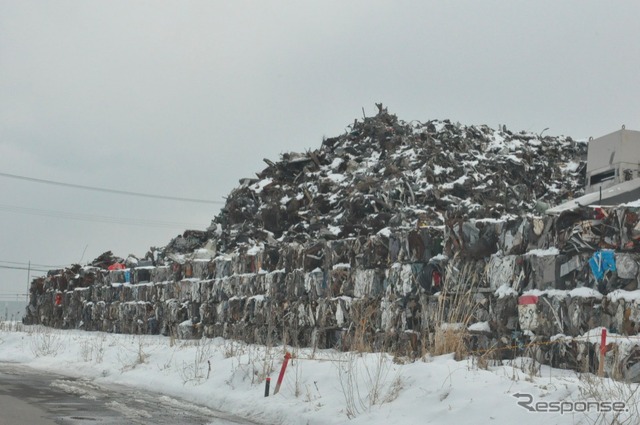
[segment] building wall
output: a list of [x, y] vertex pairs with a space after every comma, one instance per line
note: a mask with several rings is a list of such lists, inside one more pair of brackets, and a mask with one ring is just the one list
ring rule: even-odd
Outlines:
[[[590, 141], [588, 149], [586, 193], [591, 193], [614, 185], [622, 182], [630, 177], [625, 175], [624, 170], [630, 170], [631, 174], [631, 178], [638, 178], [640, 170], [640, 132], [623, 129], [617, 131]], [[592, 178], [610, 170], [614, 171], [614, 175], [612, 179], [608, 179], [600, 183], [591, 184]]]

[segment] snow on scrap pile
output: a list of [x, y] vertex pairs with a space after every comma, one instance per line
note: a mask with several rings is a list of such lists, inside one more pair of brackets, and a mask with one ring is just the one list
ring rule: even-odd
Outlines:
[[[114, 258], [111, 254], [73, 272], [55, 272], [33, 286], [27, 322], [61, 327], [133, 333], [164, 333], [186, 337], [221, 336], [262, 343], [286, 340], [293, 344], [348, 348], [363, 340], [375, 347], [411, 352], [419, 348], [421, 339], [436, 331], [439, 299], [447, 299], [468, 284], [477, 286], [479, 295], [468, 303], [478, 308], [463, 320], [473, 327], [469, 331], [476, 346], [510, 345], [511, 332], [518, 327], [517, 298], [508, 291], [496, 293], [499, 282], [487, 283], [485, 269], [499, 246], [506, 255], [524, 243], [520, 227], [531, 229], [541, 250], [552, 247], [547, 242], [555, 230], [529, 217], [543, 207], [583, 193], [585, 144], [566, 137], [553, 137], [479, 126], [466, 126], [448, 121], [403, 122], [380, 105], [378, 115], [354, 121], [345, 134], [323, 140], [320, 148], [302, 153], [285, 153], [278, 162], [265, 159], [267, 167], [252, 178], [246, 178], [228, 195], [226, 204], [206, 231], [188, 230], [163, 248], [153, 248], [143, 257]], [[507, 258], [504, 263], [491, 265], [507, 274], [511, 267], [539, 267], [546, 282], [545, 255], [530, 254], [528, 262]], [[81, 275], [93, 276], [85, 291]], [[459, 322], [461, 318], [447, 317], [444, 321]], [[55, 303], [57, 293], [62, 295], [60, 304]]]

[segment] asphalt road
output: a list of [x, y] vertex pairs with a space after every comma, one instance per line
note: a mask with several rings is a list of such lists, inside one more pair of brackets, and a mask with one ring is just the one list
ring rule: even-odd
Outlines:
[[122, 424], [187, 425], [205, 424], [226, 425], [258, 425], [253, 422], [178, 399], [158, 394], [149, 393], [122, 386], [98, 386], [88, 380], [70, 378], [51, 374], [45, 374], [19, 365], [2, 363], [0, 367], [0, 425], [57, 425], [62, 424], [85, 425], [95, 424], [106, 425]]

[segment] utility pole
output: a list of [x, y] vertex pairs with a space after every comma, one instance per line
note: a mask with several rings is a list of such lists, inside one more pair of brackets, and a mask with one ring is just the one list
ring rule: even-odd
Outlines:
[[30, 280], [30, 261], [29, 259], [28, 266], [27, 282], [26, 299], [27, 303], [29, 302], [29, 298]]

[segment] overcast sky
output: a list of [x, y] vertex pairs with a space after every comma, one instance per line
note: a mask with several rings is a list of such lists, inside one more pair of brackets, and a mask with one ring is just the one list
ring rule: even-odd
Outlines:
[[[449, 119], [466, 124], [506, 125], [510, 130], [523, 130], [583, 138], [605, 134], [621, 128], [640, 129], [640, 1], [562, 1], [282, 1], [56, 1], [0, 0], [0, 173], [68, 183], [153, 194], [223, 201], [241, 177], [251, 177], [266, 166], [262, 158], [277, 160], [281, 153], [319, 147], [323, 137], [337, 136], [363, 112], [374, 115], [376, 102], [382, 102], [403, 120]], [[24, 267], [22, 263], [61, 265], [91, 260], [108, 249], [120, 256], [143, 255], [150, 246], [162, 246], [186, 228], [205, 229], [221, 205], [165, 201], [89, 191], [0, 177], [0, 266]], [[27, 271], [0, 268], [0, 294], [26, 292]], [[145, 224], [176, 223], [172, 228], [100, 222], [98, 217], [111, 217], [130, 224], [136, 218]], [[70, 220], [78, 215], [89, 221]]]

